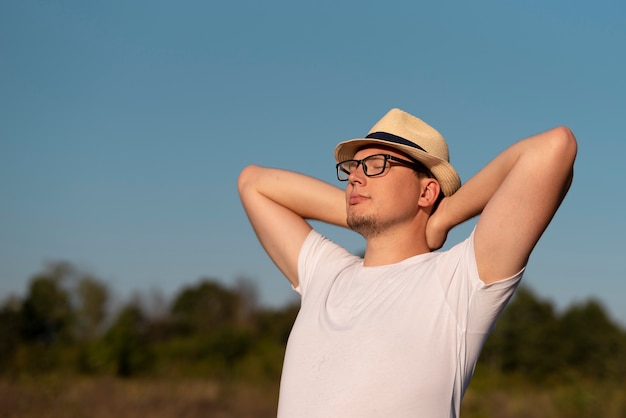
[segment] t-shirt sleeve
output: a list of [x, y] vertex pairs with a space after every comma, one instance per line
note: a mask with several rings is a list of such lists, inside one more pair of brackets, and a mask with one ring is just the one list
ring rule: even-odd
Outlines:
[[304, 242], [300, 251], [298, 261], [298, 286], [293, 288], [297, 293], [304, 297], [310, 287], [312, 282], [315, 281], [315, 285], [323, 285], [324, 282], [331, 279], [348, 264], [358, 259], [342, 247], [318, 233], [318, 232], [312, 229]]
[[479, 277], [474, 249], [474, 230], [467, 239], [443, 254], [438, 260], [437, 271], [445, 297], [450, 308], [457, 319], [460, 330], [464, 332], [489, 333], [495, 321], [512, 296], [522, 277], [524, 269], [513, 276], [490, 284], [485, 284]]

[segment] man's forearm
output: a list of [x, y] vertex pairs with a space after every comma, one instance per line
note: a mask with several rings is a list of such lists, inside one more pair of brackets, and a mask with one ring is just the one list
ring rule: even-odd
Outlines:
[[[515, 165], [522, 159], [526, 161], [533, 161], [537, 170], [546, 170], [542, 167], [553, 166], [556, 171], [560, 162], [550, 148], [554, 146], [550, 139], [563, 133], [556, 129], [520, 141], [512, 145], [497, 156], [474, 176], [446, 201], [442, 208], [438, 222], [438, 227], [448, 230], [482, 213], [485, 207], [505, 180]], [[571, 181], [571, 175], [557, 200], [562, 199]], [[531, 192], [532, 184], [528, 184], [527, 192]], [[520, 189], [520, 199], [525, 191]], [[570, 170], [569, 164], [562, 169]], [[559, 176], [552, 176], [553, 180]], [[551, 180], [547, 177], [546, 182]]]
[[290, 210], [305, 219], [316, 220], [339, 226], [347, 227], [346, 221], [345, 200], [344, 192], [339, 188], [314, 178], [299, 173], [278, 169], [255, 166], [250, 166], [245, 169], [240, 181], [240, 189], [251, 188], [272, 201]]

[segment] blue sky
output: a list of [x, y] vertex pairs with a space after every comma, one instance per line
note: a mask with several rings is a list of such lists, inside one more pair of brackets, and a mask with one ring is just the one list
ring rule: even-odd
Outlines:
[[[452, 161], [465, 181], [505, 147], [519, 139], [557, 125], [568, 125], [580, 141], [574, 186], [530, 260], [525, 280], [538, 294], [562, 308], [592, 297], [601, 300], [612, 316], [626, 325], [626, 269], [622, 260], [626, 230], [623, 161], [626, 150], [623, 123], [626, 118], [626, 6], [621, 1], [477, 1], [473, 2], [361, 1], [278, 2], [132, 1], [25, 1], [0, 3], [0, 297], [25, 294], [30, 278], [49, 262], [66, 260], [104, 280], [121, 300], [134, 292], [160, 291], [167, 297], [207, 276], [229, 285], [242, 277], [256, 281], [262, 302], [278, 306], [294, 298], [293, 292], [262, 251], [245, 217], [236, 192], [237, 175], [244, 166], [253, 163], [300, 171], [334, 183], [333, 148], [338, 141], [361, 136], [389, 109], [397, 106], [426, 120], [442, 132], [449, 142]], [[363, 248], [362, 240], [348, 231], [317, 225], [326, 234], [355, 252]], [[472, 225], [471, 221], [450, 235], [448, 246], [466, 236]]]

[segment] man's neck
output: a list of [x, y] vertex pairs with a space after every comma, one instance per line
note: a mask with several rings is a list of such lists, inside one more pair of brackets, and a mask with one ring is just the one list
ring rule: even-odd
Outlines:
[[379, 266], [397, 263], [413, 256], [431, 252], [426, 242], [424, 230], [411, 232], [405, 230], [401, 233], [392, 233], [392, 232], [367, 239], [366, 249], [364, 259], [364, 266]]

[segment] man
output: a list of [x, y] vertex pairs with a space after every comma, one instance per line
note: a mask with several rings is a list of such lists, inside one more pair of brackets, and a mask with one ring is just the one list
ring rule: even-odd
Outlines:
[[[498, 316], [514, 292], [532, 250], [558, 208], [571, 183], [577, 144], [572, 132], [562, 126], [519, 141], [497, 156], [462, 187], [458, 174], [449, 163], [448, 147], [442, 135], [424, 122], [400, 109], [392, 109], [362, 138], [339, 143], [335, 151], [338, 179], [347, 181], [345, 191], [302, 174], [249, 165], [239, 177], [239, 192], [245, 209], [262, 246], [301, 296], [301, 307], [290, 336], [285, 356], [278, 411], [280, 417], [457, 417], [461, 400], [484, 342]], [[351, 228], [365, 237], [366, 251], [362, 260], [313, 231], [307, 218]], [[473, 232], [466, 240], [447, 251], [434, 251], [444, 245], [449, 229], [477, 215], [481, 215]]]

